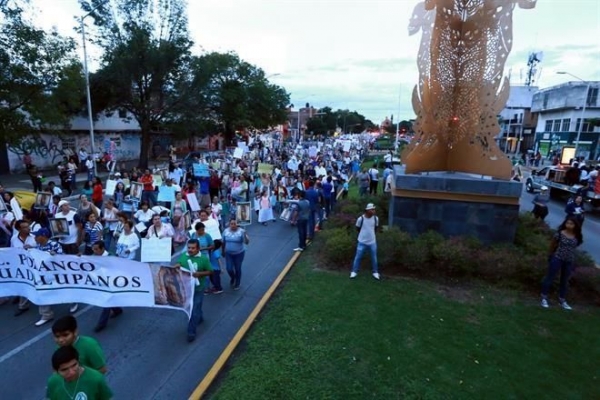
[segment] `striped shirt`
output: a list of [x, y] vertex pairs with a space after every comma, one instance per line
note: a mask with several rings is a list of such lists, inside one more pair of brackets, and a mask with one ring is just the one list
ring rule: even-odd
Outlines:
[[38, 244], [36, 248], [39, 250], [50, 253], [61, 254], [63, 254], [63, 251], [61, 245], [57, 242], [53, 240], [48, 240], [47, 244], [41, 245], [43, 244]]

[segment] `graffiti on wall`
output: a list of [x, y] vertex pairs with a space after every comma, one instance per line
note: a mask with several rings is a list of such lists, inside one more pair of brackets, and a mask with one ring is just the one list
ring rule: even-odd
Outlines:
[[[82, 148], [91, 154], [91, 142], [88, 134], [73, 134], [61, 136], [45, 134], [33, 135], [24, 138], [18, 143], [7, 145], [9, 164], [11, 172], [22, 172], [25, 168], [22, 160], [25, 154], [31, 154], [33, 164], [43, 169], [56, 166], [63, 158], [78, 152]], [[135, 133], [108, 133], [106, 134], [96, 134], [94, 142], [96, 152], [109, 151], [116, 161], [123, 161], [139, 159], [140, 151], [140, 135]]]

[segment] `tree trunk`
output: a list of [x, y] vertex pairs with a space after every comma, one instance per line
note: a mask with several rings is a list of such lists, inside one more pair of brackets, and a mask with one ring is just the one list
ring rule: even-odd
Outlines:
[[149, 157], [150, 147], [152, 143], [151, 140], [151, 131], [150, 124], [144, 121], [144, 122], [140, 123], [141, 131], [141, 140], [140, 138], [141, 143], [140, 156], [138, 164], [138, 168], [144, 170], [148, 168]]
[[225, 146], [232, 146], [234, 145], [233, 141], [234, 141], [235, 134], [235, 130], [233, 128], [232, 124], [228, 122], [225, 123], [225, 127], [224, 138]]

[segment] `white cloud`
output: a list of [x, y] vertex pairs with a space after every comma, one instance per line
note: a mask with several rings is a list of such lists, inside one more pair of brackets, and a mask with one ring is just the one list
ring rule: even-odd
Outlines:
[[[391, 114], [398, 115], [398, 96], [401, 96], [401, 118], [413, 117], [410, 94], [417, 79], [416, 57], [421, 35], [409, 36], [407, 26], [417, 0], [189, 0], [190, 31], [198, 49], [209, 51], [235, 51], [244, 59], [264, 69], [267, 74], [282, 74], [271, 79], [292, 93], [292, 103], [299, 105], [308, 102], [316, 105], [355, 109], [377, 122]], [[539, 86], [548, 86], [569, 80], [563, 75], [556, 75], [556, 71], [564, 70], [588, 80], [600, 80], [600, 0], [540, 0], [533, 10], [514, 9], [514, 47], [506, 65], [506, 72], [512, 68], [512, 84], [518, 84], [527, 66], [527, 54], [532, 51], [544, 51], [546, 56], [542, 64]], [[47, 26], [58, 25], [62, 31], [72, 34], [72, 15], [81, 15], [76, 0], [38, 0], [34, 3], [43, 10], [42, 19]]]

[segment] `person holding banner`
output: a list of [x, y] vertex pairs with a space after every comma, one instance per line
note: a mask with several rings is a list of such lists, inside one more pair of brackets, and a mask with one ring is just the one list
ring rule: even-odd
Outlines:
[[[108, 323], [108, 319], [112, 316], [113, 317], [118, 317], [123, 313], [123, 309], [120, 307], [112, 307], [108, 308], [104, 308], [101, 313], [98, 321], [93, 331], [97, 333], [105, 329]], [[104, 257], [109, 256], [109, 254], [103, 241], [98, 241], [93, 244], [92, 249], [94, 256], [100, 256]]]
[[133, 221], [129, 220], [125, 220], [123, 223], [123, 232], [119, 235], [116, 247], [116, 255], [121, 258], [125, 258], [131, 260], [135, 260], [137, 255], [137, 250], [140, 249], [140, 240], [133, 230], [134, 225]]
[[201, 255], [200, 250], [200, 242], [196, 239], [190, 239], [187, 243], [187, 252], [182, 254], [179, 258], [174, 268], [180, 268], [190, 273], [195, 278], [195, 289], [193, 299], [193, 303], [192, 314], [187, 327], [187, 340], [191, 343], [196, 339], [197, 327], [203, 320], [202, 303], [203, 305], [205, 278], [209, 276], [213, 273], [211, 264], [208, 258]]

